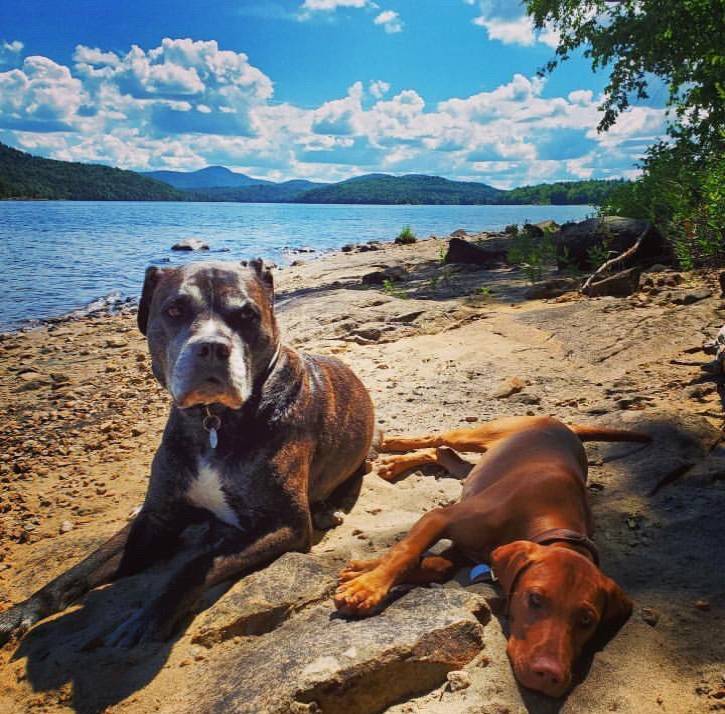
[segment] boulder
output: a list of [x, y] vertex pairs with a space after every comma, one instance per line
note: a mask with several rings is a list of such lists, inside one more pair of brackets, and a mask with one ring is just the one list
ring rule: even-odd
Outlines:
[[454, 237], [449, 240], [448, 249], [444, 259], [445, 264], [456, 263], [471, 264], [492, 267], [505, 263], [509, 244], [508, 239], [491, 239], [475, 243]]
[[453, 231], [450, 235], [452, 237], [459, 238], [463, 238], [468, 235], [468, 231], [464, 229], [460, 228]]
[[[231, 711], [242, 713], [288, 714], [294, 712], [365, 714], [384, 711], [391, 704], [428, 692], [446, 682], [448, 672], [459, 670], [479, 654], [484, 645], [484, 625], [490, 619], [490, 611], [481, 597], [461, 589], [443, 588], [429, 589], [415, 588], [392, 603], [374, 618], [351, 619], [340, 616], [329, 601], [312, 607], [258, 639], [249, 647], [218, 652], [184, 696], [184, 706], [180, 710], [178, 701], [162, 705], [159, 711]], [[289, 590], [288, 583], [279, 581], [280, 590]]]
[[550, 280], [534, 283], [525, 291], [525, 299], [541, 299], [558, 297], [568, 292], [575, 291], [579, 288], [580, 281], [574, 278], [555, 278]]
[[579, 269], [589, 271], [594, 269], [590, 257], [592, 249], [602, 248], [613, 253], [608, 257], [613, 257], [632, 247], [642, 233], [646, 230], [645, 237], [636, 255], [629, 261], [629, 265], [636, 264], [642, 266], [648, 266], [657, 263], [669, 263], [672, 259], [671, 250], [658, 230], [645, 220], [609, 216], [590, 219], [577, 223], [566, 224], [553, 236], [557, 253], [557, 262], [560, 268], [574, 266]]
[[406, 279], [408, 275], [407, 270], [401, 266], [396, 265], [392, 265], [370, 273], [363, 275], [362, 279], [362, 283], [366, 285], [382, 285], [385, 281], [398, 282]]
[[170, 249], [177, 251], [204, 251], [209, 250], [209, 245], [199, 239], [193, 238], [189, 238], [180, 241], [174, 244]]
[[586, 290], [586, 294], [590, 297], [600, 297], [604, 296], [623, 297], [629, 296], [639, 289], [640, 271], [637, 267], [633, 267], [593, 283]]

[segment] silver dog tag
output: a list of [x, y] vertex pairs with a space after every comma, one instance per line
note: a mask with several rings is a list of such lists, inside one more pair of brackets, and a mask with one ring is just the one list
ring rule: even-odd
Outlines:
[[209, 442], [210, 448], [215, 449], [218, 443], [218, 436], [217, 431], [214, 427], [209, 430]]

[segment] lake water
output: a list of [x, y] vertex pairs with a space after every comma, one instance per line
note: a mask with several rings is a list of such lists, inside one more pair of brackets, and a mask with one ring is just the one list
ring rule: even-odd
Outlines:
[[[260, 256], [281, 264], [292, 258], [287, 249], [309, 247], [322, 251], [371, 240], [391, 241], [403, 225], [410, 225], [418, 236], [445, 235], [458, 228], [474, 231], [502, 228], [509, 223], [535, 222], [550, 218], [560, 222], [583, 219], [595, 210], [588, 206], [378, 206], [273, 204], [130, 202], [44, 202], [0, 201], [0, 331], [16, 328], [29, 321], [60, 315], [82, 307], [111, 292], [137, 297], [146, 265], [176, 264], [213, 257], [234, 260]], [[202, 238], [212, 250], [199, 253], [182, 253], [170, 250], [171, 244], [188, 237]]]

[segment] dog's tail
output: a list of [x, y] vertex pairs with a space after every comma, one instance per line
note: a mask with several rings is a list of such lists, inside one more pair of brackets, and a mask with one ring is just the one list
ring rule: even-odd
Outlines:
[[653, 440], [651, 436], [642, 432], [613, 429], [601, 426], [574, 424], [568, 427], [580, 438], [582, 442], [594, 441], [613, 442], [630, 442], [649, 443]]

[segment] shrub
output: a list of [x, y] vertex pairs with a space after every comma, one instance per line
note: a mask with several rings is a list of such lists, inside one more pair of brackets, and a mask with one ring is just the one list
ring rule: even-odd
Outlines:
[[674, 146], [660, 143], [649, 150], [642, 164], [643, 174], [637, 181], [620, 187], [612, 193], [602, 208], [603, 213], [646, 219], [655, 224], [673, 247], [673, 251], [681, 267], [687, 269], [704, 266], [722, 265], [725, 259], [725, 158], [721, 152], [705, 155], [691, 142], [681, 142]]
[[408, 224], [402, 228], [400, 232], [394, 241], [396, 244], [403, 245], [414, 244], [417, 240], [417, 238]]
[[549, 235], [535, 236], [527, 232], [523, 232], [512, 238], [510, 247], [507, 254], [508, 262], [521, 267], [526, 274], [529, 281], [533, 283], [542, 279], [544, 266], [554, 263], [556, 259], [556, 250], [553, 240]]
[[519, 228], [517, 224], [510, 224], [504, 227], [504, 233], [513, 236], [517, 236], [519, 233]]

